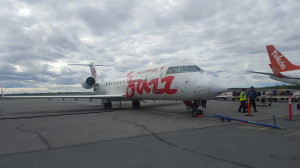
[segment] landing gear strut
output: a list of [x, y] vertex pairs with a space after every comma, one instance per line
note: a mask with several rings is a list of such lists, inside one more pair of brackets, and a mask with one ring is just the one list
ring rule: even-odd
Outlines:
[[193, 104], [192, 115], [193, 117], [197, 117], [199, 115], [203, 115], [203, 111], [200, 107], [200, 100], [194, 100]]
[[111, 109], [112, 108], [112, 104], [110, 100], [105, 100], [103, 104], [104, 105], [104, 109]]
[[140, 101], [138, 100], [134, 100], [136, 101], [132, 101], [132, 105], [133, 109], [141, 107], [140, 106]]

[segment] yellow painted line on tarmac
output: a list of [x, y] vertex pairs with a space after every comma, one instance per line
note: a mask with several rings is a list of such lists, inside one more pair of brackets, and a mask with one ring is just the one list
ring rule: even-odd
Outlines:
[[239, 129], [248, 130], [254, 130], [261, 131], [271, 129], [267, 127], [266, 128], [255, 126], [241, 126], [243, 127], [238, 127]]
[[289, 134], [285, 134], [284, 136], [295, 136], [300, 135], [300, 131], [295, 131], [291, 130]]
[[258, 128], [257, 130], [261, 131], [264, 130], [271, 129], [269, 128]]
[[149, 111], [153, 113], [164, 114], [175, 116], [185, 117], [192, 118], [192, 117], [188, 115], [178, 114], [171, 113], [156, 111]]

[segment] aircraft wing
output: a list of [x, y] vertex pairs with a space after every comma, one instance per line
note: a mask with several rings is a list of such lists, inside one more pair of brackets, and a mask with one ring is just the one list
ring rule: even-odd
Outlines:
[[296, 78], [292, 77], [284, 76], [280, 74], [280, 76], [277, 76], [273, 73], [259, 72], [251, 71], [247, 71], [251, 73], [256, 73], [261, 74], [273, 76], [279, 78], [293, 79], [295, 79], [299, 80], [300, 78]]
[[64, 99], [68, 98], [72, 98], [76, 99], [83, 98], [92, 100], [93, 99], [102, 99], [119, 100], [123, 99], [126, 97], [123, 95], [65, 95], [43, 96], [4, 96], [3, 94], [3, 98], [6, 99], [27, 99], [32, 98], [41, 99], [45, 99], [60, 98]]
[[247, 72], [254, 73], [255, 73], [267, 75], [276, 76], [272, 73], [268, 73], [262, 72], [249, 71]]

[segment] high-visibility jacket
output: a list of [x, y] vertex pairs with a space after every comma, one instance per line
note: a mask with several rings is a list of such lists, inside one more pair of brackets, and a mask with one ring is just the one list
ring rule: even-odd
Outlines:
[[246, 101], [247, 99], [246, 93], [243, 91], [240, 93], [240, 101]]

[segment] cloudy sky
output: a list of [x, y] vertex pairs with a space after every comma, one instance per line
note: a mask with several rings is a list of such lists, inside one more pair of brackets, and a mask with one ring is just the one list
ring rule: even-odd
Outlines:
[[296, 0], [151, 0], [87, 0], [0, 0], [0, 81], [7, 93], [28, 92], [85, 91], [81, 87], [81, 83], [89, 74], [89, 68], [68, 66], [69, 63], [89, 63], [104, 64], [112, 67], [97, 68], [100, 75], [105, 78], [135, 68], [173, 61], [181, 61], [188, 60], [196, 63], [203, 69], [221, 77], [230, 77], [231, 86], [240, 87], [275, 85], [281, 83], [270, 79], [267, 76], [247, 73], [248, 70], [271, 72], [268, 66], [269, 60], [265, 49], [266, 45], [273, 44], [293, 62], [300, 64], [300, 1]]

